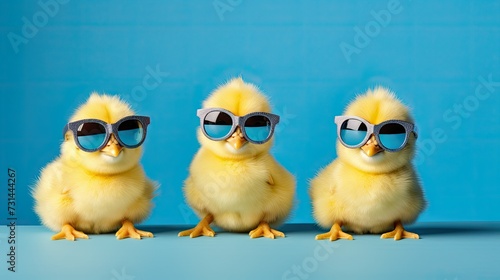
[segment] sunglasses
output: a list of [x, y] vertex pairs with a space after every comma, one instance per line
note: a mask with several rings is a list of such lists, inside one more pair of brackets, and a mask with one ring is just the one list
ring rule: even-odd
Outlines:
[[279, 121], [279, 116], [273, 114], [262, 112], [254, 112], [241, 117], [235, 115], [229, 111], [221, 108], [206, 108], [197, 110], [197, 115], [200, 119], [200, 126], [205, 136], [210, 139], [215, 141], [226, 140], [233, 134], [238, 126], [239, 126], [246, 140], [251, 143], [258, 144], [262, 144], [268, 141], [272, 137], [276, 125]]
[[337, 135], [343, 145], [349, 148], [357, 148], [363, 146], [368, 140], [373, 133], [380, 147], [387, 151], [394, 152], [401, 150], [407, 144], [411, 131], [417, 139], [416, 125], [405, 121], [397, 120], [388, 120], [376, 125], [374, 125], [361, 118], [353, 116], [335, 116], [335, 122], [337, 126]]
[[135, 148], [141, 145], [145, 139], [147, 131], [147, 127], [150, 122], [150, 118], [145, 116], [127, 116], [113, 124], [109, 124], [99, 119], [84, 119], [69, 123], [64, 127], [63, 136], [69, 129], [73, 134], [77, 146], [82, 150], [88, 152], [94, 152], [100, 150], [105, 147], [111, 136], [113, 134], [121, 146], [128, 148]]

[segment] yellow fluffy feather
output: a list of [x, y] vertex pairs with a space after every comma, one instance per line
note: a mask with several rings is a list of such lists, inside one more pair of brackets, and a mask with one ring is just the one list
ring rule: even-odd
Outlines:
[[[395, 230], [381, 236], [385, 238], [393, 237], [397, 240], [403, 238], [418, 238], [418, 235], [404, 231], [402, 225], [414, 222], [425, 206], [425, 202], [419, 180], [411, 163], [415, 150], [415, 138], [412, 133], [405, 148], [396, 152], [383, 151], [374, 156], [367, 156], [362, 148], [347, 148], [337, 141], [337, 152], [338, 158], [320, 172], [311, 182], [310, 195], [312, 200], [314, 217], [318, 224], [326, 228], [331, 228], [330, 232], [318, 235], [316, 239], [326, 239], [335, 240], [339, 238], [352, 239], [352, 236], [343, 232], [341, 226], [356, 233], [380, 233], [395, 228]], [[344, 115], [361, 117], [371, 123], [375, 124], [394, 119], [413, 122], [407, 107], [400, 102], [390, 91], [380, 87], [369, 91], [365, 94], [357, 97], [345, 110]]]
[[[260, 144], [245, 143], [243, 147], [236, 149], [227, 141], [214, 141], [206, 138], [199, 128], [198, 137], [201, 147], [191, 163], [189, 176], [185, 182], [184, 192], [187, 201], [202, 220], [195, 228], [180, 233], [179, 236], [189, 235], [195, 237], [200, 235], [211, 236], [215, 234], [209, 225], [213, 222], [218, 226], [226, 230], [241, 232], [252, 230], [249, 235], [253, 238], [263, 236], [271, 238], [284, 235], [280, 232], [270, 228], [269, 224], [275, 226], [284, 221], [289, 214], [292, 207], [295, 188], [295, 178], [277, 162], [269, 153], [273, 141]], [[218, 88], [204, 103], [204, 108], [224, 108], [239, 116], [254, 112], [270, 112], [270, 106], [265, 96], [261, 94], [254, 85], [243, 82], [242, 78], [237, 78]]]
[[[118, 238], [132, 237], [138, 239], [142, 236], [151, 236], [153, 234], [134, 229], [133, 224], [145, 219], [151, 211], [153, 198], [156, 185], [147, 178], [139, 162], [142, 154], [142, 147], [133, 149], [123, 148], [118, 156], [114, 158], [106, 155], [102, 151], [88, 152], [80, 150], [75, 144], [72, 133], [67, 132], [64, 141], [61, 146], [61, 155], [42, 170], [39, 180], [33, 190], [33, 194], [35, 201], [35, 210], [44, 225], [55, 231], [60, 231], [52, 239], [65, 239], [87, 238], [86, 233], [102, 233], [116, 230], [121, 227]], [[87, 102], [80, 107], [71, 118], [69, 122], [87, 118], [99, 119], [109, 123], [114, 123], [124, 117], [135, 114], [128, 106], [116, 96], [100, 95], [93, 93]]]

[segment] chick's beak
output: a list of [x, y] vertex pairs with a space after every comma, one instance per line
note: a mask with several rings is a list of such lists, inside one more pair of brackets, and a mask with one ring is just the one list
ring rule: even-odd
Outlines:
[[229, 143], [233, 146], [235, 150], [238, 150], [246, 144], [247, 142], [243, 135], [240, 128], [238, 126], [236, 130], [231, 137], [226, 140]]
[[365, 145], [361, 147], [361, 148], [366, 155], [370, 157], [371, 157], [383, 151], [383, 150], [378, 144], [374, 135], [371, 135], [370, 139], [369, 139]]
[[118, 142], [114, 136], [115, 135], [111, 135], [111, 137], [107, 144], [101, 151], [107, 155], [114, 157], [118, 157], [121, 152], [123, 148]]

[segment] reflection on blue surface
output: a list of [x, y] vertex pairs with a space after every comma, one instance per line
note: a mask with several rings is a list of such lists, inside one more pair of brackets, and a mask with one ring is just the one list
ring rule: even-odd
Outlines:
[[222, 138], [228, 135], [232, 127], [231, 125], [208, 124], [207, 124], [205, 124], [204, 127], [205, 130], [208, 135], [213, 138], [218, 139]]
[[379, 134], [379, 137], [381, 142], [386, 148], [391, 149], [397, 149], [401, 147], [404, 142], [406, 137], [406, 133], [400, 133], [398, 134]]
[[262, 141], [266, 140], [270, 133], [271, 127], [269, 126], [261, 126], [259, 127], [245, 127], [245, 131], [247, 135], [251, 140], [256, 141]]
[[125, 143], [124, 144], [132, 146], [136, 145], [142, 140], [143, 134], [143, 129], [141, 128], [137, 128], [135, 129], [123, 130], [119, 130], [118, 135], [119, 133], [120, 140]]
[[350, 146], [355, 146], [359, 144], [365, 139], [367, 133], [366, 129], [365, 131], [358, 131], [345, 129], [341, 129], [340, 134], [340, 136], [344, 143]]
[[105, 133], [101, 133], [99, 134], [95, 134], [83, 136], [77, 136], [77, 138], [81, 146], [86, 149], [91, 150], [98, 148], [103, 143], [106, 136], [106, 134]]

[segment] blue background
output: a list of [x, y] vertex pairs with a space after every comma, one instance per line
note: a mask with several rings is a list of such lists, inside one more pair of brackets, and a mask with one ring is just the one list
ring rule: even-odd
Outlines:
[[[15, 168], [17, 175], [18, 224], [39, 224], [28, 189], [36, 182], [40, 169], [58, 155], [64, 126], [74, 110], [94, 91], [120, 95], [132, 105], [139, 114], [151, 115], [152, 120], [142, 162], [149, 176], [162, 183], [152, 216], [144, 223], [154, 225], [197, 223], [198, 219], [185, 203], [181, 189], [192, 157], [199, 147], [195, 134], [198, 123], [195, 111], [212, 90], [232, 77], [241, 75], [245, 80], [256, 84], [270, 97], [275, 112], [282, 116], [272, 154], [297, 177], [297, 203], [289, 223], [313, 223], [307, 190], [309, 179], [335, 158], [335, 128], [333, 120], [355, 96], [376, 85], [389, 86], [412, 109], [420, 132], [418, 156], [415, 161], [429, 204], [419, 221], [500, 221], [500, 193], [497, 182], [499, 170], [500, 114], [500, 1], [396, 1], [400, 6], [386, 25], [377, 23], [374, 14], [387, 9], [388, 1], [250, 1], [143, 1], [136, 3], [117, 1], [69, 1], [51, 16], [35, 1], [1, 1], [0, 6], [0, 88], [1, 96], [0, 111], [2, 124], [0, 143], [0, 224], [6, 222], [7, 167]], [[13, 45], [9, 39], [12, 34], [23, 36], [24, 17], [30, 22], [48, 20], [19, 45]], [[150, 69], [158, 68], [163, 73], [155, 87], [139, 92]], [[345, 55], [340, 48], [344, 43], [358, 48], [356, 53]], [[361, 45], [357, 29], [367, 32], [367, 39]], [[213, 4], [225, 4], [228, 10], [218, 12]], [[486, 88], [484, 80], [498, 81]]]

